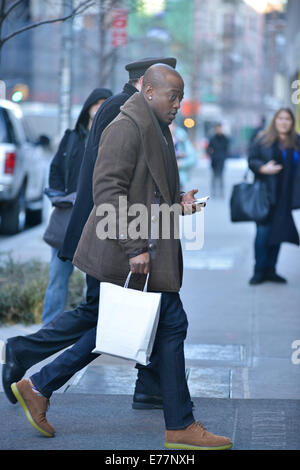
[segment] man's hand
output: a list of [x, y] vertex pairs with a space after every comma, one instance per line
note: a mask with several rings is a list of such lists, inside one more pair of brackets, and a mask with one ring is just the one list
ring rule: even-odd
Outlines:
[[199, 204], [196, 205], [192, 203], [195, 201], [195, 195], [198, 191], [198, 189], [192, 189], [183, 195], [180, 204], [182, 208], [182, 214], [185, 215], [190, 215], [196, 212], [197, 212], [201, 211], [201, 207], [205, 207], [207, 203]]
[[275, 175], [279, 173], [282, 170], [283, 166], [279, 164], [277, 164], [274, 160], [270, 160], [270, 161], [263, 165], [259, 168], [259, 173], [267, 175]]
[[131, 272], [133, 273], [144, 274], [148, 274], [150, 271], [150, 256], [148, 252], [144, 252], [146, 253], [141, 253], [141, 254], [129, 259], [129, 263]]

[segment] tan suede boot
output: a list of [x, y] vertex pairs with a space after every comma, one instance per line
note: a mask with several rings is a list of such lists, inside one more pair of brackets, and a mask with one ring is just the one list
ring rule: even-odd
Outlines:
[[46, 413], [49, 405], [49, 401], [46, 397], [40, 396], [32, 390], [31, 381], [27, 379], [24, 379], [20, 381], [11, 385], [12, 392], [13, 392], [16, 398], [22, 407], [28, 420], [34, 428], [47, 437], [53, 437], [55, 434], [55, 430], [46, 419]]
[[185, 429], [181, 430], [166, 430], [166, 441], [164, 445], [165, 447], [173, 449], [204, 450], [223, 450], [228, 449], [232, 447], [232, 443], [230, 439], [226, 437], [216, 435], [207, 431], [197, 420]]

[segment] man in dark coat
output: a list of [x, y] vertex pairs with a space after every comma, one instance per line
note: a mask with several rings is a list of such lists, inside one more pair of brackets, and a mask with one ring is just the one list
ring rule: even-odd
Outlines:
[[[64, 357], [66, 370], [69, 377], [93, 360], [97, 355], [93, 353], [84, 356], [84, 344], [80, 340], [84, 334], [90, 330], [93, 335], [93, 329], [97, 323], [99, 298], [99, 281], [88, 274], [86, 280], [87, 285], [86, 300], [72, 311], [64, 312], [47, 325], [36, 333], [23, 337], [21, 336], [9, 339], [6, 346], [6, 356], [8, 360], [3, 369], [3, 387], [7, 396], [12, 403], [17, 403], [11, 391], [10, 386], [12, 382], [19, 380], [32, 365], [69, 346], [75, 344]], [[129, 82], [125, 84], [123, 91], [119, 94], [107, 99], [102, 105], [94, 118], [81, 168], [77, 191], [77, 196], [63, 246], [59, 252], [62, 259], [72, 260], [84, 226], [94, 205], [92, 189], [93, 171], [98, 152], [98, 148], [101, 135], [106, 126], [118, 115], [121, 106], [134, 94], [141, 89], [143, 76], [148, 67], [156, 63], [164, 63], [176, 68], [176, 58], [157, 58], [155, 59], [145, 59], [138, 62], [127, 64], [126, 69], [129, 73]], [[162, 408], [158, 375], [156, 367], [150, 368], [138, 366], [138, 374], [134, 396], [133, 407], [139, 409]], [[65, 375], [62, 375], [58, 359], [45, 366], [42, 370], [42, 376], [45, 384], [51, 382], [55, 386], [60, 380], [65, 382]], [[81, 361], [77, 360], [82, 355]]]
[[218, 124], [216, 127], [216, 131], [214, 135], [210, 140], [208, 147], [208, 153], [211, 160], [212, 174], [212, 179], [211, 186], [212, 196], [217, 196], [217, 188], [219, 189], [218, 193], [222, 198], [224, 194], [223, 172], [225, 160], [228, 156], [228, 152], [229, 142], [228, 138], [223, 133], [222, 125]]

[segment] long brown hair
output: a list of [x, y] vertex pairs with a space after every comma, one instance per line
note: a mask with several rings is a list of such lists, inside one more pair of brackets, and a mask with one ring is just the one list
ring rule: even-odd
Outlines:
[[283, 111], [289, 114], [292, 120], [292, 126], [290, 131], [287, 135], [284, 144], [285, 148], [291, 148], [298, 149], [298, 143], [297, 134], [295, 128], [295, 118], [293, 113], [291, 109], [283, 107], [276, 112], [271, 121], [269, 125], [264, 130], [259, 133], [258, 137], [264, 145], [268, 147], [272, 146], [275, 142], [279, 142], [279, 135], [276, 129], [275, 122], [279, 114]]

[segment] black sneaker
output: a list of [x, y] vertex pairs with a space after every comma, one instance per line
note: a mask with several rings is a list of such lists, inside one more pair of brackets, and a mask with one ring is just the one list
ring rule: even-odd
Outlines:
[[251, 279], [249, 280], [249, 284], [252, 285], [258, 285], [264, 282], [266, 279], [264, 272], [260, 271], [256, 271], [258, 272], [255, 272]]
[[266, 273], [265, 278], [266, 280], [271, 282], [280, 283], [284, 284], [287, 283], [287, 280], [281, 276], [279, 275], [275, 272], [269, 272], [271, 273]]
[[[160, 409], [163, 409], [163, 403], [162, 398], [161, 396], [151, 395], [144, 394], [135, 392], [133, 397], [132, 408], [138, 410]], [[194, 408], [194, 404], [192, 400], [191, 402], [193, 410]]]
[[163, 405], [162, 398], [161, 396], [149, 395], [135, 392], [133, 397], [132, 408], [135, 409], [140, 409], [144, 410], [151, 409], [163, 409]]

